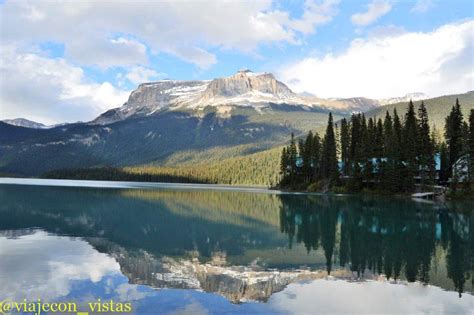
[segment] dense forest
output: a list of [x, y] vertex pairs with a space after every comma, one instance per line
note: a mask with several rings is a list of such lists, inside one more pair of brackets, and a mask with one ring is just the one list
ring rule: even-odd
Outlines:
[[158, 166], [150, 165], [115, 168], [110, 167], [69, 169], [51, 171], [42, 175], [43, 178], [91, 180], [134, 181], [157, 182], [190, 183], [224, 184], [235, 185], [256, 185], [270, 187], [276, 186], [280, 179], [280, 175], [278, 171], [279, 148], [239, 157], [225, 159], [219, 162], [214, 162], [206, 164], [202, 163], [172, 167], [173, 166]]
[[418, 184], [428, 186], [436, 184], [459, 186], [458, 182], [467, 187], [467, 182], [453, 175], [453, 165], [459, 158], [468, 156], [473, 157], [473, 138], [473, 109], [468, 117], [462, 111], [458, 99], [445, 120], [444, 130], [434, 127], [425, 104], [421, 101], [418, 106], [411, 102], [405, 106], [406, 112], [401, 117], [396, 106], [379, 117], [366, 115], [360, 113], [354, 114], [350, 118], [334, 121], [331, 113], [325, 132], [319, 135], [323, 129], [317, 126], [305, 136], [291, 136], [290, 145], [243, 156], [202, 163], [173, 166], [142, 165], [116, 168], [104, 167], [57, 170], [42, 174], [46, 178], [57, 178], [128, 181], [148, 181], [242, 185], [257, 185], [295, 190], [354, 192], [365, 190], [396, 193], [412, 192]]
[[414, 192], [416, 183], [425, 189], [437, 184], [445, 185], [449, 183], [452, 188], [457, 188], [462, 181], [465, 188], [469, 187], [469, 179], [474, 179], [474, 167], [469, 167], [468, 178], [461, 178], [460, 172], [456, 169], [460, 159], [466, 159], [468, 165], [474, 165], [474, 110], [471, 110], [468, 121], [464, 119], [459, 100], [455, 103], [445, 120], [444, 135], [434, 128], [430, 128], [430, 121], [423, 101], [416, 110], [411, 100], [404, 116], [400, 117], [396, 109], [391, 113], [387, 111], [384, 118], [371, 117], [367, 119], [364, 114], [353, 114], [349, 120], [343, 119], [337, 124], [333, 123], [333, 118], [330, 113], [324, 138], [317, 133], [309, 132], [305, 139], [296, 139], [292, 134], [289, 146], [282, 149], [280, 167], [282, 178], [279, 187], [299, 190], [306, 189], [318, 191], [358, 191], [365, 189], [397, 193]]

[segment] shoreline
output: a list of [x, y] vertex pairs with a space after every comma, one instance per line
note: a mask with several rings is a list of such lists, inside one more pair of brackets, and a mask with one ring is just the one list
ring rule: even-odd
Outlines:
[[[25, 178], [0, 177], [0, 185], [25, 185], [42, 186], [65, 187], [92, 188], [121, 189], [168, 189], [191, 190], [203, 190], [228, 191], [254, 193], [297, 195], [328, 195], [330, 194], [311, 192], [296, 192], [286, 191], [269, 188], [262, 186], [227, 185], [223, 184], [210, 184], [188, 183], [145, 182], [131, 181], [115, 181], [93, 180], [59, 179]], [[348, 194], [331, 194], [329, 195], [341, 196], [350, 195]]]

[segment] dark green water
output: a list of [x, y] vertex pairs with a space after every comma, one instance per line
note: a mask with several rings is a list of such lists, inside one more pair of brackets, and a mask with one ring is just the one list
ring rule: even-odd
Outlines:
[[[324, 311], [336, 313], [350, 311], [383, 312], [397, 296], [418, 301], [413, 308], [399, 311], [430, 312], [467, 311], [473, 307], [473, 277], [474, 217], [473, 206], [469, 202], [438, 205], [385, 197], [367, 198], [343, 196], [337, 197], [275, 194], [209, 190], [84, 188], [0, 184], [0, 295], [0, 299], [34, 298], [41, 294], [43, 299], [60, 300], [94, 298], [111, 298], [108, 292], [124, 287], [138, 294], [127, 294], [124, 299], [134, 300], [136, 313], [171, 312], [178, 309], [194, 314], [193, 309], [184, 309], [195, 301], [209, 313], [224, 311], [247, 313], [306, 313], [304, 296], [310, 292], [313, 300], [329, 290], [337, 295], [369, 294], [374, 298], [386, 290], [401, 290], [378, 297], [385, 300], [380, 309], [339, 309], [334, 305]], [[240, 276], [245, 272], [259, 272], [263, 279], [273, 272], [293, 272], [301, 277], [280, 287], [271, 282], [262, 281], [265, 293], [254, 295], [249, 285], [243, 291]], [[297, 306], [282, 308], [283, 300], [291, 294], [302, 299]], [[435, 308], [420, 309], [418, 300], [428, 295]], [[261, 303], [230, 304], [250, 299], [265, 301]], [[60, 286], [67, 286], [63, 291], [56, 289]], [[355, 282], [364, 286], [352, 287]], [[165, 288], [158, 291], [150, 288]]]

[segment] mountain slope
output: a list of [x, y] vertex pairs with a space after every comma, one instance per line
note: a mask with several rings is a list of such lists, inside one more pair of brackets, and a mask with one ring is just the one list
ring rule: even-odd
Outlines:
[[[258, 74], [245, 70], [226, 78], [220, 78], [210, 81], [174, 81], [168, 80], [142, 84], [131, 94], [128, 101], [121, 107], [110, 110], [88, 123], [78, 123], [40, 129], [24, 128], [0, 122], [0, 172], [26, 176], [36, 176], [52, 170], [77, 168], [102, 167], [164, 166], [168, 167], [206, 165], [253, 154], [286, 144], [292, 131], [297, 136], [306, 134], [310, 130], [324, 131], [329, 111], [333, 112], [335, 121], [354, 112], [370, 110], [369, 115], [385, 116], [385, 110], [397, 107], [400, 114], [405, 112], [406, 103], [392, 104], [379, 109], [379, 101], [363, 98], [337, 99], [326, 100], [310, 95], [298, 95], [268, 73]], [[434, 122], [444, 119], [457, 96], [450, 96], [426, 101], [430, 116]], [[461, 103], [472, 107], [473, 92], [458, 96]], [[240, 162], [233, 161], [232, 165], [238, 166]], [[226, 169], [223, 165], [215, 169]], [[232, 178], [225, 181], [232, 182]]]
[[130, 118], [108, 125], [73, 124], [49, 129], [33, 129], [18, 127], [0, 123], [0, 172], [24, 175], [38, 175], [53, 169], [106, 166], [113, 166], [117, 167], [146, 164], [163, 165], [172, 165], [216, 160], [249, 154], [268, 149], [286, 142], [290, 133], [301, 134], [318, 127], [318, 122], [322, 126], [327, 118], [327, 112], [292, 106], [272, 105], [260, 112], [252, 108], [233, 108], [228, 113], [229, 117], [223, 117], [213, 108], [205, 108], [200, 117], [191, 112], [166, 110], [154, 115]]
[[168, 80], [142, 84], [130, 95], [129, 99], [122, 107], [110, 110], [91, 122], [70, 124], [46, 129], [33, 129], [17, 127], [0, 123], [0, 172], [31, 176], [55, 169], [112, 166], [117, 167], [140, 165], [175, 165], [217, 162], [223, 159], [242, 156], [269, 149], [287, 142], [288, 135], [293, 132], [298, 135], [325, 125], [329, 110], [334, 111], [335, 118], [340, 118], [349, 111], [367, 106], [372, 109], [375, 104], [370, 100], [327, 100], [323, 105], [314, 97], [300, 97], [268, 73], [258, 74], [245, 70], [226, 78], [220, 78], [210, 81], [174, 81]]
[[[445, 123], [445, 119], [449, 114], [453, 105], [454, 105], [458, 97], [465, 119], [467, 119], [471, 109], [474, 109], [474, 90], [463, 94], [449, 95], [424, 100], [431, 125], [436, 127], [439, 130], [443, 130]], [[402, 119], [406, 111], [409, 103], [406, 101], [378, 107], [365, 113], [367, 117], [378, 117], [383, 118], [388, 110], [392, 114], [395, 108]], [[421, 100], [413, 102], [415, 106], [416, 110], [421, 102]]]

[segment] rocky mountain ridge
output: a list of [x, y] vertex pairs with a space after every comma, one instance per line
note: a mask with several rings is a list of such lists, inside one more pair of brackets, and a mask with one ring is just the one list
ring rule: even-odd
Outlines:
[[149, 116], [164, 110], [181, 110], [197, 112], [202, 112], [206, 107], [214, 108], [218, 114], [229, 114], [229, 107], [250, 107], [259, 111], [269, 108], [271, 104], [290, 105], [304, 107], [311, 109], [320, 109], [326, 111], [349, 112], [370, 110], [380, 105], [377, 101], [365, 98], [333, 99], [323, 99], [310, 95], [300, 95], [295, 93], [283, 83], [279, 81], [270, 73], [255, 73], [249, 70], [241, 70], [229, 77], [219, 78], [209, 81], [188, 81], [166, 80], [140, 84], [137, 89], [132, 92], [127, 102], [121, 107], [109, 110], [95, 119], [90, 123], [104, 125], [123, 120], [133, 116]]

